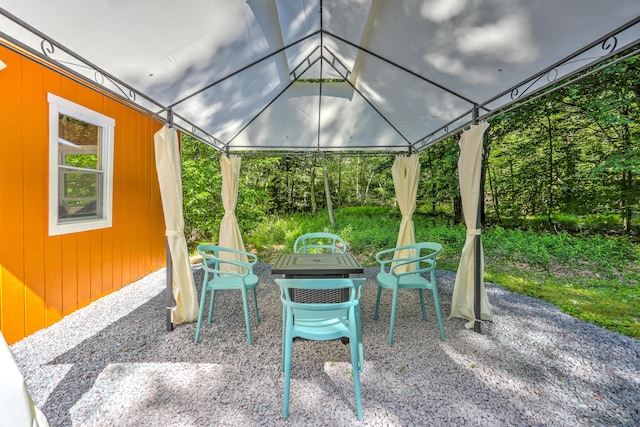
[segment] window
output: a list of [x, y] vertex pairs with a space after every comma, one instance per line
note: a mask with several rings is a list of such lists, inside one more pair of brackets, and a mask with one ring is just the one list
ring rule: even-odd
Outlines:
[[113, 144], [115, 120], [49, 93], [48, 94], [49, 110], [49, 235], [54, 235], [112, 227]]

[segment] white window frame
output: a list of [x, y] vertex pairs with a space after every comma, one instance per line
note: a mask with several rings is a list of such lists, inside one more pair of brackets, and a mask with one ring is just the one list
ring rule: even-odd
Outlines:
[[[49, 220], [49, 235], [51, 236], [107, 228], [112, 227], [113, 169], [114, 135], [115, 121], [114, 119], [62, 98], [48, 92], [49, 112], [49, 204], [48, 208]], [[101, 140], [101, 151], [100, 155], [102, 168], [102, 208], [98, 218], [79, 218], [60, 222], [59, 213], [59, 174], [58, 170], [59, 154], [58, 142], [59, 132], [59, 114], [68, 116], [99, 127], [102, 131]]]

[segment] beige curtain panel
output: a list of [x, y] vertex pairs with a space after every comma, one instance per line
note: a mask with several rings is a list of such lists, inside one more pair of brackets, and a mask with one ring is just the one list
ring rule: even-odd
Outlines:
[[184, 232], [183, 199], [181, 175], [180, 156], [178, 146], [178, 136], [175, 129], [165, 126], [154, 135], [156, 164], [166, 227], [166, 236], [172, 262], [172, 288], [175, 304], [171, 311], [172, 323], [179, 324], [197, 320], [198, 310], [198, 300]]
[[[225, 212], [221, 222], [219, 236], [219, 245], [225, 247], [245, 251], [242, 235], [235, 214], [237, 199], [241, 159], [239, 156], [222, 156], [220, 161], [222, 176], [222, 192], [221, 190], [222, 201]], [[243, 254], [224, 253], [220, 255], [228, 259], [244, 262], [248, 262], [247, 256]], [[232, 269], [235, 267], [230, 265], [225, 265], [224, 268]], [[240, 272], [237, 267], [236, 272]]]
[[[459, 144], [461, 150], [458, 165], [460, 187], [464, 219], [467, 229], [466, 240], [462, 251], [454, 287], [452, 299], [452, 309], [449, 318], [457, 317], [469, 320], [465, 327], [469, 329], [473, 328], [475, 319], [474, 308], [474, 300], [475, 236], [481, 234], [481, 230], [476, 228], [477, 224], [481, 172], [482, 150], [482, 143], [483, 135], [489, 124], [485, 122], [473, 126], [462, 134]], [[481, 282], [481, 320], [493, 320], [492, 311], [483, 282]], [[484, 257], [481, 244], [480, 247], [480, 277], [484, 278]]]
[[[392, 167], [392, 174], [398, 205], [402, 215], [396, 247], [405, 245], [415, 243], [415, 234], [414, 225], [412, 217], [416, 208], [416, 200], [420, 169], [419, 157], [415, 155], [408, 156], [397, 156]], [[396, 251], [394, 258], [414, 257], [413, 251]], [[410, 271], [416, 268], [412, 265], [408, 265], [397, 268], [396, 272]]]
[[42, 411], [35, 405], [30, 395], [23, 377], [13, 357], [13, 355], [1, 331], [0, 332], [0, 365], [1, 369], [0, 382], [0, 426], [48, 427], [49, 423]]

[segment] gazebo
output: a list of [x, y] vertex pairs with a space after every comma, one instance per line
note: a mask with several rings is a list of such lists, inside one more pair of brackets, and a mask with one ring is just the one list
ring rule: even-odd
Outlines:
[[[460, 169], [467, 238], [460, 265], [459, 310], [451, 315], [468, 318], [476, 331], [482, 318], [492, 317], [482, 282], [481, 230], [477, 219], [479, 162], [483, 134], [491, 117], [546, 93], [567, 81], [598, 71], [597, 65], [624, 52], [638, 54], [640, 38], [640, 4], [637, 0], [593, 1], [459, 0], [353, 1], [211, 0], [114, 2], [110, 0], [49, 2], [30, 0], [1, 0], [0, 5], [0, 37], [19, 50], [28, 52], [80, 83], [100, 88], [104, 94], [168, 125], [156, 140], [156, 149], [170, 156], [165, 162], [179, 167], [174, 129], [189, 134], [227, 155], [256, 151], [293, 152], [378, 150], [410, 158], [446, 137], [462, 132]], [[173, 268], [173, 296], [177, 301], [173, 322], [193, 320], [190, 304], [193, 278], [184, 273], [186, 256], [179, 201], [164, 201], [168, 240]], [[177, 211], [171, 225], [167, 209]]]

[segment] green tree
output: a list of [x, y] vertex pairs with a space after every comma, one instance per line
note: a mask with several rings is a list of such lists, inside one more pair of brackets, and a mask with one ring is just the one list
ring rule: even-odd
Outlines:
[[565, 99], [564, 103], [583, 115], [590, 124], [588, 128], [602, 140], [602, 150], [597, 160], [597, 164], [589, 171], [589, 178], [599, 178], [607, 189], [602, 196], [601, 204], [606, 204], [622, 214], [623, 222], [622, 226], [628, 234], [631, 230], [633, 212], [638, 209], [638, 200], [640, 196], [640, 186], [637, 179], [640, 174], [640, 111], [639, 107], [640, 91], [640, 56], [636, 55], [610, 66], [602, 71], [588, 77], [578, 84], [572, 85]]

